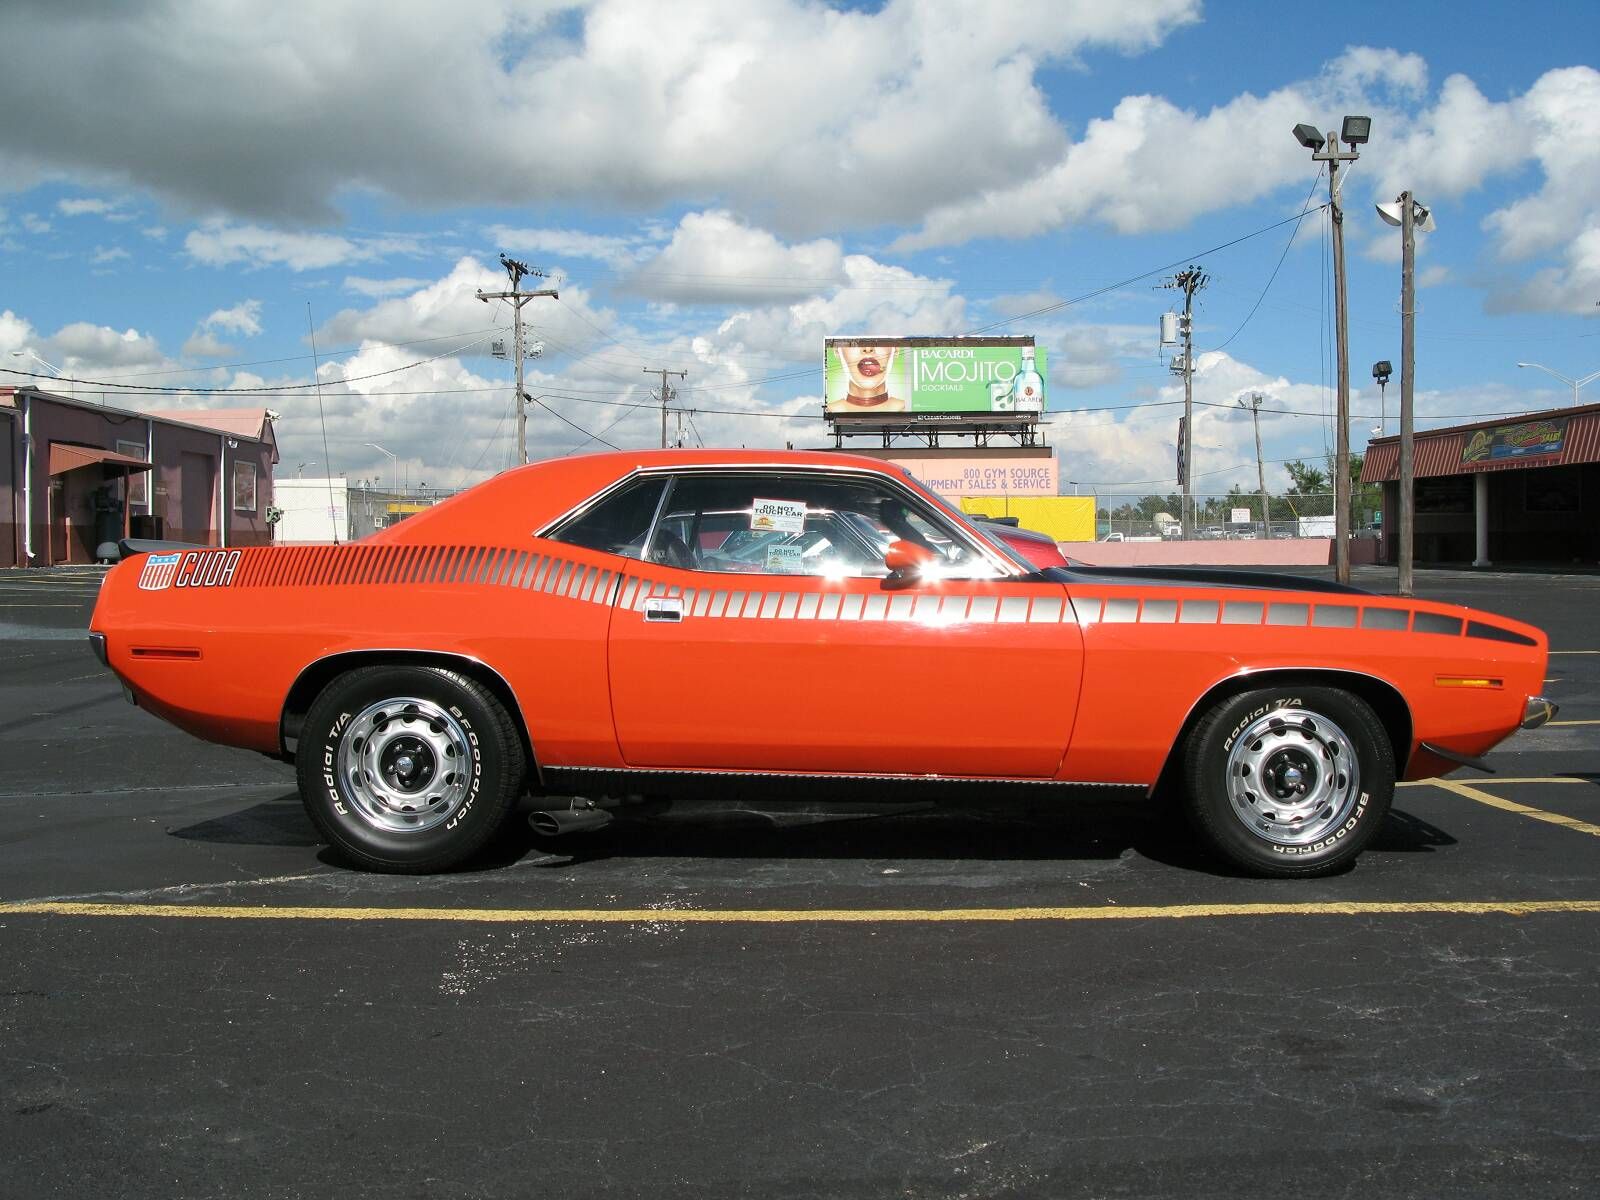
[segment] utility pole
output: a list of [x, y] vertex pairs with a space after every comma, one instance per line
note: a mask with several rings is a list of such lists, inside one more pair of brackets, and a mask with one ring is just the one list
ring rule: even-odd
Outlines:
[[[1347, 137], [1351, 149], [1340, 151], [1340, 132], [1328, 131], [1323, 148], [1313, 153], [1313, 161], [1327, 162], [1328, 170], [1335, 286], [1337, 368], [1337, 410], [1336, 463], [1334, 484], [1335, 520], [1335, 558], [1336, 580], [1342, 584], [1350, 582], [1349, 511], [1350, 505], [1349, 389], [1348, 326], [1340, 165], [1360, 158], [1355, 145], [1366, 141], [1370, 122], [1363, 118], [1346, 117], [1344, 129], [1357, 136]], [[1352, 121], [1365, 122], [1353, 130]]]
[[644, 368], [643, 373], [661, 375], [661, 385], [659, 397], [661, 407], [661, 448], [667, 448], [668, 401], [675, 395], [667, 380], [669, 375], [677, 376], [681, 379], [686, 379], [687, 371], [673, 371], [661, 368]]
[[1192, 326], [1192, 303], [1195, 292], [1204, 287], [1209, 277], [1198, 267], [1190, 266], [1162, 284], [1163, 288], [1183, 290], [1184, 294], [1184, 309], [1181, 319], [1181, 333], [1184, 345], [1183, 370], [1185, 401], [1181, 440], [1182, 477], [1180, 481], [1183, 495], [1182, 510], [1182, 535], [1185, 540], [1193, 537], [1194, 511], [1192, 482], [1193, 472], [1193, 431], [1192, 388], [1194, 368]]
[[557, 289], [553, 288], [525, 292], [520, 289], [520, 281], [525, 275], [543, 279], [545, 274], [501, 253], [498, 258], [507, 271], [511, 284], [511, 291], [489, 292], [477, 290], [477, 298], [486, 303], [493, 299], [509, 300], [513, 307], [516, 405], [517, 413], [517, 449], [519, 462], [526, 465], [529, 460], [526, 443], [526, 407], [527, 395], [524, 389], [524, 343], [522, 309], [525, 304], [536, 298], [559, 298]]
[[1415, 206], [1412, 193], [1405, 191], [1399, 197], [1402, 237], [1402, 312], [1399, 477], [1399, 510], [1397, 590], [1402, 597], [1414, 594], [1413, 566], [1414, 544], [1414, 456], [1413, 420], [1415, 293], [1414, 278], [1415, 244]]
[[1237, 402], [1241, 407], [1249, 409], [1252, 413], [1255, 437], [1259, 489], [1262, 507], [1263, 531], [1267, 539], [1271, 539], [1269, 500], [1264, 478], [1264, 464], [1261, 437], [1259, 427], [1259, 410], [1266, 396], [1259, 392], [1255, 392], [1250, 395], [1248, 405], [1244, 397], [1240, 397]]
[[[1414, 195], [1406, 190], [1391, 205], [1379, 204], [1376, 209], [1384, 222], [1402, 230], [1402, 285], [1401, 308], [1402, 324], [1400, 430], [1398, 479], [1397, 590], [1400, 595], [1413, 595], [1414, 500], [1413, 413], [1415, 296], [1414, 275], [1416, 231], [1431, 232], [1436, 228], [1431, 212], [1415, 201]], [[1390, 364], [1383, 362], [1373, 368], [1376, 376], [1378, 366], [1388, 370]], [[1484, 549], [1480, 541], [1478, 559], [1484, 558]], [[1485, 493], [1479, 492], [1478, 505], [1483, 505]]]

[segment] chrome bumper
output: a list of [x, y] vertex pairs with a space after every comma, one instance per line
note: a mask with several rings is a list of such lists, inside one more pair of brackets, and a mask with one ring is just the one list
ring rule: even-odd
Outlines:
[[1525, 730], [1529, 730], [1539, 728], [1554, 718], [1558, 712], [1558, 706], [1546, 698], [1537, 696], [1527, 698], [1524, 715], [1520, 727]]

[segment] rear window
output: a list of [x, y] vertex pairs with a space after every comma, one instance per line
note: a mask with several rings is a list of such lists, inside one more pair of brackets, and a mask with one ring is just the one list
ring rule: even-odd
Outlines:
[[659, 475], [634, 480], [606, 496], [590, 508], [566, 521], [550, 535], [555, 541], [633, 558], [640, 558], [666, 482], [665, 477]]

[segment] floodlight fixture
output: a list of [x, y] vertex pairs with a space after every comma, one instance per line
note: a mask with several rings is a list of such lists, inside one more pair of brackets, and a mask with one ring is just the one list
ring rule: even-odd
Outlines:
[[1341, 131], [1341, 140], [1349, 145], [1355, 145], [1366, 144], [1369, 140], [1371, 124], [1371, 118], [1367, 116], [1353, 115], [1346, 115], [1343, 119]]
[[[1412, 205], [1413, 228], [1418, 232], [1427, 233], [1434, 232], [1437, 227], [1429, 208], [1413, 200]], [[1403, 211], [1402, 202], [1398, 197], [1393, 203], [1375, 205], [1379, 216], [1386, 224], [1396, 227], [1402, 226], [1403, 220]]]
[[1373, 364], [1372, 371], [1372, 376], [1381, 383], [1385, 383], [1392, 374], [1392, 363], [1388, 360], [1381, 360]]
[[1305, 147], [1314, 151], [1322, 150], [1326, 140], [1324, 134], [1314, 125], [1302, 123], [1295, 126], [1293, 132], [1298, 141]]

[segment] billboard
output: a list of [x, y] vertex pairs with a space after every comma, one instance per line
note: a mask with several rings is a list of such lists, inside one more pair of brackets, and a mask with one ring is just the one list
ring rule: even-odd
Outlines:
[[941, 337], [893, 338], [864, 336], [825, 338], [824, 402], [827, 415], [902, 413], [1042, 413], [1046, 406], [1047, 354], [1029, 337], [979, 338]]

